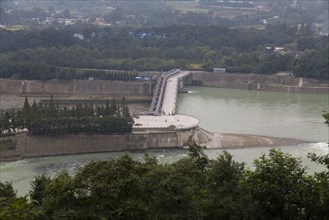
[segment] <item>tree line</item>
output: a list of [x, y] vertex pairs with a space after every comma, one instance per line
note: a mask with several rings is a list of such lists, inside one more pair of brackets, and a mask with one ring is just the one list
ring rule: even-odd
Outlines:
[[24, 197], [18, 197], [10, 182], [0, 183], [0, 202], [1, 206], [0, 215], [3, 219], [169, 219], [285, 219], [328, 219], [329, 191], [329, 173], [328, 154], [324, 156], [310, 155], [309, 157], [315, 162], [326, 166], [325, 171], [308, 174], [300, 159], [274, 149], [263, 155], [254, 161], [254, 169], [249, 169], [242, 163], [234, 161], [233, 156], [225, 151], [213, 160], [209, 159], [198, 145], [190, 144], [189, 155], [171, 164], [161, 164], [154, 158], [146, 154], [143, 162], [135, 160], [126, 155], [116, 159], [90, 162], [79, 170], [73, 175], [64, 170], [52, 178], [45, 175], [38, 175], [31, 183], [31, 189], [29, 195]]
[[[188, 69], [196, 65], [200, 70], [211, 70], [215, 67], [224, 67], [229, 72], [271, 74], [281, 71], [293, 71], [297, 76], [321, 78], [326, 78], [328, 70], [328, 36], [317, 35], [312, 25], [306, 24], [291, 26], [284, 24], [270, 24], [265, 30], [247, 29], [231, 29], [215, 26], [200, 27], [187, 25], [144, 28], [129, 31], [125, 29], [107, 28], [92, 28], [78, 29], [70, 28], [54, 30], [48, 29], [29, 31], [12, 31], [0, 30], [3, 40], [1, 55], [2, 66], [0, 74], [4, 77], [18, 79], [74, 79], [80, 76], [74, 73], [76, 68], [101, 69], [116, 69], [137, 71], [148, 70], [168, 70], [173, 68]], [[78, 31], [85, 37], [83, 41], [72, 36]], [[118, 76], [103, 76], [107, 79], [120, 78], [131, 80], [133, 78]], [[279, 45], [286, 49], [281, 53], [274, 49]]]
[[103, 134], [124, 133], [131, 132], [133, 121], [124, 97], [119, 105], [113, 97], [111, 104], [108, 99], [105, 106], [82, 105], [81, 103], [71, 108], [60, 108], [54, 104], [54, 101], [52, 95], [48, 105], [44, 106], [40, 103], [38, 104], [34, 101], [32, 105], [29, 104], [27, 97], [26, 98], [22, 110], [16, 111], [2, 112], [0, 115], [0, 134], [6, 134], [26, 129], [33, 135], [53, 135], [76, 134], [84, 133], [87, 134]]

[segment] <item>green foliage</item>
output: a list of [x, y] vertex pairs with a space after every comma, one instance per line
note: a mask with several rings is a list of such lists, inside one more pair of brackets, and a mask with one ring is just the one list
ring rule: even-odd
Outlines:
[[234, 162], [232, 155], [225, 151], [215, 160], [211, 162], [210, 170], [207, 176], [207, 184], [209, 200], [206, 209], [208, 214], [207, 219], [253, 219], [255, 211], [251, 195], [251, 186], [244, 181], [245, 177], [244, 176], [245, 172], [243, 163]]
[[74, 187], [72, 178], [67, 172], [63, 171], [56, 176], [48, 185], [47, 183], [44, 193], [43, 201], [42, 205], [45, 212], [47, 216], [52, 216], [53, 219], [73, 219], [77, 214], [68, 208], [77, 204], [77, 200], [74, 195]]
[[12, 112], [11, 113], [5, 112], [0, 115], [0, 130], [2, 134], [14, 130], [26, 128], [32, 135], [52, 135], [75, 134], [83, 133], [88, 134], [102, 134], [125, 133], [129, 133], [132, 129], [133, 119], [125, 102], [119, 106], [114, 98], [110, 106], [107, 100], [106, 106], [91, 106], [79, 104], [71, 109], [59, 109], [56, 107], [52, 95], [48, 106], [37, 105], [35, 100], [31, 108], [26, 97], [22, 111]]
[[[225, 67], [230, 72], [271, 74], [280, 71], [293, 70], [297, 76], [321, 78], [326, 78], [327, 63], [328, 36], [319, 36], [316, 32], [306, 31], [310, 25], [303, 25], [299, 28], [295, 25], [289, 25], [285, 23], [267, 25], [266, 30], [246, 29], [232, 29], [216, 26], [175, 25], [162, 27], [146, 27], [129, 31], [124, 29], [104, 28], [70, 28], [54, 30], [48, 29], [33, 31], [12, 32], [4, 30], [0, 30], [4, 47], [2, 48], [1, 57], [2, 67], [0, 71], [1, 75], [6, 78], [23, 79], [86, 79], [90, 77], [103, 80], [134, 80], [137, 75], [135, 71], [152, 70], [168, 70], [174, 68], [186, 69], [191, 64], [201, 64], [203, 69], [208, 70], [218, 66]], [[284, 55], [274, 52], [268, 53], [264, 51], [267, 46], [276, 47], [283, 47], [290, 52]], [[84, 41], [70, 40], [74, 33], [81, 33], [84, 37]], [[52, 34], [59, 36], [61, 40], [53, 39]], [[69, 43], [63, 45], [62, 40]], [[294, 54], [301, 54], [296, 58]], [[122, 71], [116, 71], [112, 69], [119, 69]], [[68, 31], [72, 35], [67, 35]]]
[[10, 116], [8, 112], [1, 112], [0, 115], [0, 134], [2, 134], [6, 132], [10, 133], [11, 132], [10, 127], [11, 129], [11, 124], [9, 118], [10, 120]]
[[299, 58], [295, 60], [294, 69], [296, 76], [300, 76], [311, 77], [319, 78], [328, 79], [329, 63], [329, 57], [328, 50], [328, 46], [324, 48], [323, 48], [319, 51], [314, 51], [306, 50]]
[[[0, 204], [5, 208], [0, 210], [0, 217], [4, 216], [8, 218], [39, 219], [160, 219], [327, 219], [328, 195], [329, 180], [327, 172], [316, 173], [312, 176], [307, 174], [299, 158], [294, 158], [280, 151], [272, 149], [267, 156], [263, 155], [254, 162], [256, 170], [246, 170], [244, 164], [234, 161], [232, 155], [225, 151], [214, 160], [209, 160], [200, 147], [194, 143], [190, 145], [190, 155], [171, 164], [159, 164], [155, 158], [145, 154], [144, 162], [133, 160], [130, 156], [125, 155], [115, 159], [100, 161], [93, 161], [81, 168], [72, 176], [65, 171], [50, 179], [43, 175], [35, 178], [30, 195], [35, 198], [30, 202], [23, 198], [17, 198], [10, 184], [2, 184], [6, 196], [11, 201], [1, 199]], [[322, 164], [322, 160], [317, 157], [315, 159]]]
[[325, 112], [322, 116], [325, 120], [325, 122], [324, 123], [329, 126], [329, 112]]
[[307, 175], [304, 168], [301, 164], [300, 160], [282, 152], [273, 149], [271, 149], [267, 158], [264, 154], [259, 159], [254, 161], [255, 169], [254, 171], [249, 171], [247, 175], [247, 181], [250, 186], [252, 186], [251, 193], [259, 211], [258, 218], [275, 219], [293, 219], [308, 218], [311, 216], [316, 216], [317, 214], [314, 206], [320, 207], [314, 203], [319, 199], [319, 193], [316, 187], [315, 180]]
[[209, 161], [208, 158], [203, 151], [203, 147], [202, 147], [198, 145], [194, 142], [190, 144], [189, 145], [189, 156], [193, 161], [194, 159], [196, 163], [200, 169], [206, 169], [208, 165]]
[[42, 209], [35, 207], [31, 204], [30, 204], [26, 198], [22, 197], [17, 198], [8, 200], [4, 200], [6, 199], [0, 197], [0, 208], [1, 206], [0, 213], [0, 219], [8, 220], [11, 219], [17, 219], [36, 220], [43, 219], [43, 213]]
[[[314, 174], [314, 178], [316, 182], [316, 185], [319, 191], [319, 198], [317, 202], [319, 207], [315, 210], [320, 218], [322, 216], [327, 216], [328, 219], [328, 215], [329, 197], [329, 191], [327, 190], [329, 187], [329, 153], [325, 154], [327, 155], [319, 156], [314, 153], [312, 153], [307, 156], [312, 160], [312, 161], [325, 167], [327, 169], [326, 170], [322, 172], [318, 172]], [[327, 111], [322, 115], [325, 120], [324, 122], [329, 128], [329, 112]]]
[[49, 177], [44, 174], [34, 177], [36, 178], [31, 182], [31, 186], [32, 188], [29, 193], [30, 199], [34, 202], [41, 205], [44, 197], [46, 187], [50, 182], [50, 177]]
[[0, 219], [8, 220], [11, 219], [22, 219], [33, 220], [42, 219], [43, 215], [43, 212], [41, 208], [35, 207], [24, 197], [16, 197], [16, 193], [13, 188], [11, 184], [7, 182], [4, 183], [0, 182]]
[[16, 197], [16, 192], [13, 188], [11, 184], [12, 183], [6, 182], [4, 183], [0, 182], [0, 197], [6, 199], [11, 199]]

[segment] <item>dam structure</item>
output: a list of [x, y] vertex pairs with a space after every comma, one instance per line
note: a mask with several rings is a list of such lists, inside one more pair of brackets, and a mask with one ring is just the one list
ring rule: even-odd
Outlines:
[[[5, 148], [0, 149], [0, 159], [9, 161], [33, 157], [67, 155], [74, 154], [132, 150], [141, 150], [165, 148], [181, 148], [186, 147], [193, 142], [207, 148], [224, 148], [266, 147], [289, 146], [300, 144], [305, 142], [299, 140], [286, 138], [279, 138], [246, 134], [236, 134], [212, 132], [207, 131], [200, 127], [198, 119], [187, 115], [176, 114], [176, 106], [177, 94], [183, 88], [184, 82], [191, 85], [193, 74], [188, 71], [183, 71], [175, 69], [159, 75], [153, 91], [153, 98], [148, 112], [133, 116], [134, 121], [131, 133], [121, 134], [102, 134], [98, 135], [80, 134], [76, 134], [64, 135], [59, 137], [53, 135], [37, 136], [26, 133], [26, 132], [0, 138], [0, 142]], [[25, 92], [32, 93], [39, 90], [40, 86], [46, 91], [62, 90], [64, 94], [71, 94], [74, 88], [87, 88], [91, 91], [95, 89], [95, 93], [105, 94], [105, 90], [112, 88], [112, 92], [118, 91], [118, 88], [122, 89], [124, 85], [120, 83], [120, 87], [111, 88], [116, 85], [119, 85], [112, 82], [78, 81], [74, 81], [74, 87], [69, 82], [65, 82], [60, 87], [56, 86], [59, 82], [53, 81], [39, 83], [30, 81], [22, 85], [28, 85]], [[151, 83], [148, 83], [146, 88], [143, 84], [133, 83], [129, 83], [133, 89], [127, 92], [138, 94], [147, 95], [152, 93]], [[21, 81], [15, 81], [11, 80], [5, 84], [3, 80], [0, 80], [1, 90], [4, 84], [7, 89], [20, 94], [19, 88], [22, 84]], [[204, 75], [198, 79], [207, 78]], [[85, 87], [87, 83], [90, 87]]]
[[[134, 118], [134, 122], [132, 130], [134, 134], [143, 134], [148, 135], [149, 145], [150, 148], [167, 147], [184, 147], [194, 141], [200, 144], [210, 143], [214, 138], [213, 134], [204, 130], [199, 127], [199, 120], [190, 116], [176, 114], [176, 107], [177, 95], [180, 89], [183, 89], [183, 79], [190, 75], [190, 71], [182, 71], [179, 69], [174, 69], [160, 75], [157, 80], [154, 90], [152, 101], [149, 110], [148, 115], [139, 115]], [[219, 142], [216, 142], [216, 147], [219, 147]]]

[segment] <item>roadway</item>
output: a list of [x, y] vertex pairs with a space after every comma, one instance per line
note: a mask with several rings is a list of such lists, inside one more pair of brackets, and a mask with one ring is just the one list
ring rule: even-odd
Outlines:
[[190, 71], [180, 71], [179, 73], [172, 75], [167, 78], [165, 89], [162, 102], [161, 113], [163, 115], [175, 115], [176, 113], [176, 105], [177, 97], [179, 86], [179, 80], [182, 79], [190, 74]]
[[178, 69], [174, 69], [159, 76], [155, 89], [149, 113], [154, 115], [140, 115], [134, 119], [133, 131], [137, 132], [139, 130], [166, 129], [170, 128], [174, 130], [195, 128], [199, 125], [199, 120], [195, 118], [190, 116], [180, 115], [176, 115], [176, 106], [177, 96], [179, 88], [179, 81], [190, 74], [190, 71], [182, 71]]

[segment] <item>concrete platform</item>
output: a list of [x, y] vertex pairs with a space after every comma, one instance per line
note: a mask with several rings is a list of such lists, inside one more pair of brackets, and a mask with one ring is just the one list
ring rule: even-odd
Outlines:
[[199, 123], [199, 120], [193, 117], [185, 115], [167, 115], [157, 116], [141, 115], [135, 118], [134, 117], [133, 132], [137, 130], [158, 129], [163, 129], [180, 130], [189, 129], [198, 127]]

